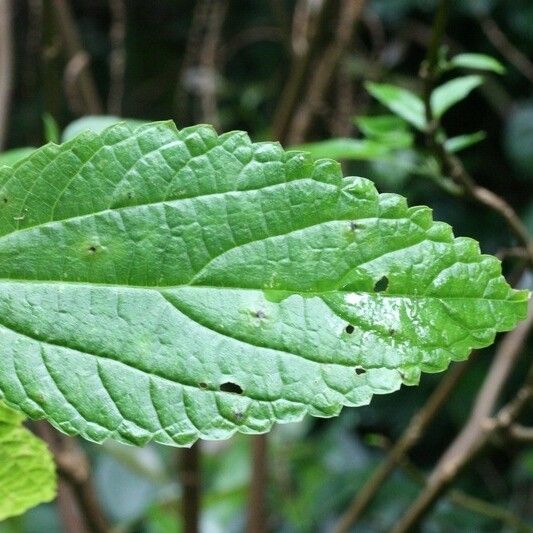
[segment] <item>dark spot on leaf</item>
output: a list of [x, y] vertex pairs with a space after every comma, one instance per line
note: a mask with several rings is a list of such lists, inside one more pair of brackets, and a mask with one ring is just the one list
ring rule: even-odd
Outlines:
[[92, 245], [88, 247], [88, 252], [92, 254], [96, 253], [97, 249], [98, 248], [94, 245]]
[[355, 329], [353, 325], [349, 324], [345, 327], [345, 329], [346, 333], [351, 334], [353, 333]]
[[381, 292], [385, 291], [388, 287], [389, 282], [388, 277], [384, 276], [378, 280], [375, 284], [374, 287], [374, 291], [377, 292]]
[[132, 192], [128, 192], [127, 194], [127, 198], [130, 199], [134, 198], [133, 197], [133, 193]]
[[264, 311], [260, 309], [254, 313], [255, 317], [259, 319], [263, 319], [266, 318], [266, 315]]
[[225, 392], [227, 392], [237, 394], [241, 394], [243, 393], [243, 389], [237, 384], [230, 382], [225, 382], [219, 386], [220, 391]]
[[244, 419], [244, 414], [241, 412], [235, 412], [234, 415], [236, 419], [240, 421]]
[[396, 333], [396, 330], [391, 328], [390, 330], [389, 328], [389, 335], [393, 336], [396, 335], [397, 331]]
[[364, 368], [360, 367], [356, 367], [355, 370], [355, 371], [357, 375], [361, 375], [366, 373], [366, 370]]
[[207, 389], [208, 386], [207, 383], [203, 382], [199, 382], [201, 383], [198, 383], [199, 388], [203, 389]]
[[354, 221], [350, 221], [349, 225], [351, 230], [353, 231], [357, 230], [360, 226], [355, 222]]
[[3, 203], [6, 204], [8, 203], [8, 199], [7, 197], [3, 197], [2, 200]]

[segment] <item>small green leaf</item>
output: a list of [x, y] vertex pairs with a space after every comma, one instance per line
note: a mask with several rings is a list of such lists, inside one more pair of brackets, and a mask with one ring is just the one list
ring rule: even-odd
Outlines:
[[65, 142], [73, 138], [78, 135], [83, 131], [90, 130], [96, 133], [100, 132], [109, 127], [115, 124], [122, 122], [126, 123], [133, 128], [135, 128], [147, 122], [139, 119], [127, 119], [118, 117], [111, 115], [88, 115], [75, 120], [68, 125], [63, 132], [62, 141]]
[[355, 123], [363, 134], [369, 138], [380, 143], [385, 144], [394, 148], [408, 148], [412, 146], [413, 136], [406, 122], [400, 117], [393, 115], [383, 115], [381, 116], [363, 116], [355, 118]]
[[424, 106], [423, 102], [418, 96], [404, 88], [388, 84], [381, 84], [369, 82], [365, 85], [369, 93], [394, 113], [408, 122], [420, 130], [424, 130], [426, 125]]
[[50, 142], [54, 142], [56, 143], [60, 141], [60, 134], [58, 125], [56, 121], [53, 116], [49, 113], [44, 113], [42, 118], [44, 127], [44, 134], [46, 141]]
[[35, 148], [31, 147], [24, 147], [20, 148], [16, 148], [0, 153], [0, 165], [12, 166], [18, 161], [26, 157], [35, 151]]
[[485, 139], [486, 135], [484, 131], [478, 131], [478, 132], [467, 134], [462, 135], [447, 139], [444, 144], [447, 150], [453, 153], [458, 152], [467, 148]]
[[468, 53], [465, 53], [454, 56], [449, 62], [449, 67], [454, 68], [459, 67], [479, 70], [490, 71], [502, 75], [505, 73], [505, 68], [499, 61], [492, 57], [484, 54]]
[[61, 146], [48, 144], [12, 168], [0, 168], [0, 396], [32, 417], [45, 418], [61, 430], [99, 442], [111, 438], [139, 445], [154, 440], [165, 444], [189, 445], [198, 438], [221, 439], [236, 433], [266, 432], [274, 422], [297, 421], [307, 414], [325, 417], [336, 416], [343, 406], [366, 405], [374, 394], [390, 393], [405, 384], [416, 384], [422, 371], [436, 372], [493, 341], [496, 332], [512, 329], [526, 314], [527, 292], [511, 290], [502, 275], [498, 259], [481, 254], [475, 240], [454, 237], [448, 225], [433, 221], [428, 207], [408, 207], [404, 197], [378, 193], [370, 180], [342, 176], [339, 164], [329, 160], [314, 161], [303, 152], [284, 151], [278, 143], [252, 143], [242, 131], [219, 135], [207, 125], [176, 130], [172, 122], [146, 124], [136, 129], [121, 123], [98, 133], [87, 131]]
[[445, 112], [453, 106], [467, 97], [471, 91], [483, 83], [483, 77], [476, 75], [471, 75], [453, 79], [436, 88], [431, 95], [431, 104], [434, 115], [438, 118], [442, 117]]
[[51, 501], [55, 496], [56, 489], [55, 470], [53, 460], [45, 444], [22, 426], [21, 423], [24, 418], [20, 413], [13, 410], [0, 403], [0, 521], [12, 516], [16, 516], [41, 503]]
[[336, 138], [302, 145], [292, 148], [296, 150], [303, 150], [309, 153], [313, 158], [318, 159], [322, 158], [358, 160], [371, 160], [383, 158], [390, 153], [390, 149], [386, 145], [370, 140], [365, 140], [346, 138]]

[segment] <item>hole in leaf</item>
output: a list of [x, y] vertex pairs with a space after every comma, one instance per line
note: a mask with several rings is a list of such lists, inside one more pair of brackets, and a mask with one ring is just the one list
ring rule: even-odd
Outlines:
[[88, 252], [91, 253], [96, 253], [97, 249], [98, 248], [94, 245], [92, 245], [88, 247]]
[[237, 384], [230, 382], [225, 382], [219, 386], [220, 391], [225, 392], [227, 392], [237, 394], [241, 394], [243, 393], [243, 389]]
[[349, 324], [345, 327], [345, 329], [346, 333], [351, 334], [353, 333], [355, 329], [353, 325]]
[[366, 373], [366, 370], [364, 368], [360, 367], [356, 367], [355, 370], [355, 371], [357, 375], [361, 375]]
[[374, 287], [374, 291], [377, 292], [381, 292], [385, 291], [388, 287], [389, 282], [388, 277], [384, 276], [378, 280], [375, 284]]
[[203, 389], [207, 389], [208, 386], [207, 383], [203, 382], [199, 382], [198, 384], [199, 388]]

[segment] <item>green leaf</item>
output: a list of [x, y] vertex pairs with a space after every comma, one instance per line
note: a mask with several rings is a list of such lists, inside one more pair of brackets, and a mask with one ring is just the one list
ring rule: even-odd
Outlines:
[[44, 113], [42, 118], [44, 127], [44, 134], [46, 141], [50, 142], [54, 142], [56, 143], [60, 141], [60, 136], [59, 127], [56, 121], [53, 116], [49, 113]]
[[369, 82], [365, 86], [369, 93], [394, 113], [408, 122], [420, 130], [424, 130], [426, 125], [424, 106], [423, 102], [418, 96], [404, 88], [388, 84], [381, 84]]
[[378, 142], [394, 148], [408, 148], [412, 146], [413, 140], [413, 134], [409, 131], [407, 123], [399, 117], [394, 115], [383, 115], [381, 116], [361, 116], [355, 118], [355, 122], [360, 131], [366, 136], [371, 139]]
[[483, 83], [483, 77], [476, 75], [471, 75], [453, 79], [436, 88], [431, 95], [431, 104], [434, 115], [438, 118], [442, 117], [445, 112], [453, 106], [467, 97], [471, 91]]
[[387, 156], [390, 152], [390, 148], [384, 144], [369, 140], [363, 140], [347, 138], [337, 138], [305, 144], [292, 148], [296, 150], [303, 150], [309, 153], [314, 159], [324, 158], [358, 160], [369, 160], [380, 159]]
[[122, 118], [111, 115], [88, 115], [75, 120], [68, 125], [63, 132], [62, 141], [65, 142], [75, 137], [85, 130], [90, 130], [96, 133], [100, 132], [113, 125], [122, 122], [127, 124], [134, 128], [146, 123], [146, 121], [136, 119]]
[[449, 62], [449, 66], [452, 68], [466, 68], [479, 70], [490, 71], [502, 75], [505, 73], [505, 68], [499, 61], [492, 57], [484, 54], [468, 53], [465, 53], [454, 56]]
[[22, 426], [21, 423], [24, 417], [19, 413], [0, 403], [0, 521], [12, 516], [16, 516], [41, 503], [51, 501], [55, 496], [56, 488], [55, 469], [52, 457], [45, 444]]
[[31, 147], [23, 147], [21, 148], [16, 148], [0, 153], [0, 165], [12, 166], [14, 164], [18, 161], [26, 157], [35, 151], [35, 148]]
[[432, 221], [429, 207], [407, 207], [404, 197], [378, 193], [370, 180], [342, 176], [339, 164], [329, 160], [315, 161], [299, 151], [285, 151], [276, 143], [251, 143], [245, 132], [218, 134], [206, 125], [177, 130], [171, 122], [147, 124], [134, 130], [122, 123], [97, 134], [89, 131], [60, 146], [49, 144], [12, 168], [0, 168], [0, 395], [32, 417], [43, 417], [63, 431], [100, 442], [108, 437], [139, 445], [152, 439], [165, 444], [189, 445], [198, 438], [221, 439], [236, 433], [266, 432], [274, 422], [298, 421], [306, 414], [325, 417], [336, 416], [342, 407], [367, 404], [373, 394], [388, 393], [418, 381], [421, 371], [443, 371], [452, 360], [464, 360], [472, 349], [492, 343], [496, 332], [513, 328], [526, 313], [527, 292], [512, 290], [503, 279], [498, 259], [480, 254], [475, 240], [454, 237], [448, 225]]
[[457, 137], [450, 138], [445, 141], [445, 146], [448, 151], [453, 153], [458, 152], [467, 148], [485, 139], [486, 135], [484, 131], [478, 131], [478, 132], [456, 136]]

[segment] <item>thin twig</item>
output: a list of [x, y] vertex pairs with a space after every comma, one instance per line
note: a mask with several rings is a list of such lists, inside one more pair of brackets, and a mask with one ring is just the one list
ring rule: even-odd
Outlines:
[[[519, 533], [533, 533], [533, 527], [523, 521], [511, 511], [498, 505], [486, 501], [480, 498], [475, 497], [460, 490], [455, 489], [449, 491], [446, 497], [453, 504], [475, 513], [501, 522], [506, 525], [513, 528]], [[404, 470], [414, 481], [423, 486], [426, 484], [426, 477], [424, 473], [406, 457], [401, 460], [401, 466]]]
[[505, 34], [496, 23], [496, 21], [487, 14], [480, 14], [478, 20], [481, 28], [487, 38], [508, 62], [515, 66], [518, 72], [528, 79], [533, 84], [533, 62], [530, 61], [527, 56], [511, 43]]
[[307, 90], [294, 114], [286, 140], [290, 144], [299, 144], [303, 142], [310, 126], [315, 113], [322, 103], [327, 89], [334, 73], [346, 51], [352, 37], [355, 23], [359, 17], [364, 6], [365, 0], [343, 0], [339, 7], [337, 26], [333, 40], [326, 48], [313, 69], [308, 85]]
[[519, 424], [514, 424], [509, 427], [508, 433], [511, 437], [516, 440], [520, 441], [533, 443], [533, 427], [526, 427]]
[[83, 109], [76, 109], [76, 112], [92, 114], [102, 114], [103, 108], [90, 68], [90, 57], [84, 49], [82, 45], [81, 37], [69, 4], [67, 0], [53, 0], [54, 13], [67, 55], [68, 59], [68, 63], [66, 71], [66, 82], [69, 94], [73, 94], [74, 90], [68, 87], [75, 82], [83, 103]]
[[471, 354], [470, 358], [466, 361], [456, 365], [445, 375], [427, 401], [422, 407], [412, 418], [401, 436], [388, 453], [387, 457], [380, 464], [358, 492], [351, 504], [341, 517], [335, 529], [336, 533], [345, 533], [358, 519], [374, 498], [381, 487], [408, 452], [418, 441], [429, 425], [433, 420], [465, 373], [473, 359], [474, 354]]
[[292, 57], [288, 79], [282, 91], [274, 116], [272, 130], [274, 138], [283, 143], [285, 142], [291, 119], [298, 102], [299, 92], [303, 90], [302, 86], [311, 60], [312, 51], [314, 47], [314, 41], [317, 35], [322, 15], [325, 10], [325, 5], [331, 0], [321, 0], [315, 3], [308, 0], [298, 0], [294, 9], [292, 26], [291, 45]]
[[0, 0], [0, 150], [4, 149], [6, 141], [13, 80], [13, 60], [14, 48], [13, 39], [12, 0]]
[[513, 401], [499, 411], [495, 418], [491, 418], [502, 389], [508, 378], [517, 359], [523, 348], [533, 324], [533, 305], [529, 304], [529, 317], [513, 331], [506, 334], [497, 351], [486, 378], [477, 396], [468, 421], [460, 433], [439, 460], [428, 479], [424, 490], [401, 518], [393, 529], [394, 533], [403, 533], [413, 531], [465, 466], [483, 447], [494, 432], [505, 424], [509, 426], [516, 418], [527, 400], [531, 397], [532, 385], [529, 381], [522, 387]]
[[91, 533], [106, 533], [110, 531], [107, 521], [97, 499], [91, 479], [89, 463], [85, 454], [74, 438], [70, 438], [56, 431], [47, 422], [36, 422], [34, 425], [36, 433], [47, 443], [54, 457], [59, 474], [64, 483], [68, 483], [68, 488], [63, 487], [63, 492], [59, 492], [65, 497], [65, 508], [62, 514], [69, 524], [65, 524], [72, 533], [82, 532], [75, 511], [69, 507], [73, 497], [79, 508], [85, 525]]
[[201, 50], [199, 66], [201, 74], [200, 78], [201, 82], [198, 87], [200, 91], [200, 103], [203, 120], [216, 128], [220, 128], [220, 122], [217, 101], [217, 93], [218, 77], [216, 61], [221, 38], [223, 25], [228, 8], [228, 4], [227, 0], [218, 0], [211, 8], [207, 22], [206, 31]]
[[108, 95], [107, 106], [108, 113], [113, 115], [120, 116], [122, 112], [122, 102], [124, 94], [126, 61], [126, 47], [125, 42], [126, 38], [127, 18], [126, 3], [122, 0], [109, 0], [109, 8], [112, 20], [109, 33], [109, 38], [111, 46], [111, 52], [109, 58], [110, 87]]
[[479, 185], [467, 171], [459, 158], [448, 151], [439, 133], [440, 125], [438, 118], [434, 115], [431, 103], [431, 97], [434, 85], [439, 73], [438, 68], [438, 56], [445, 29], [450, 0], [442, 0], [434, 22], [432, 36], [426, 58], [422, 65], [420, 74], [424, 83], [423, 96], [426, 119], [426, 137], [428, 145], [440, 167], [443, 175], [448, 176], [461, 186], [464, 194], [495, 212], [505, 220], [509, 228], [527, 251], [529, 257], [529, 261], [533, 266], [533, 245], [527, 229], [513, 208], [502, 198], [491, 191]]

